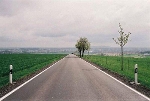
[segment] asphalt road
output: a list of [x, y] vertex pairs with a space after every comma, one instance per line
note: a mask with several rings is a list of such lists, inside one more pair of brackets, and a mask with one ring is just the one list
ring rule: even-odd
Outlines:
[[148, 101], [148, 100], [128, 88], [105, 74], [87, 63], [83, 60], [71, 54], [60, 61], [49, 69], [34, 79], [6, 98], [5, 97], [4, 101]]

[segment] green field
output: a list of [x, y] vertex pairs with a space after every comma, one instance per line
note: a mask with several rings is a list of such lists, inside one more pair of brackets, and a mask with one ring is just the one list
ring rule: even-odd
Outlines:
[[13, 81], [15, 81], [24, 77], [50, 64], [59, 60], [65, 56], [67, 55], [64, 54], [0, 54], [0, 88], [9, 83], [9, 65], [13, 65]]
[[124, 57], [124, 71], [121, 71], [121, 61], [119, 56], [103, 56], [95, 55], [91, 55], [89, 56], [85, 56], [84, 59], [88, 60], [99, 66], [104, 67], [102, 68], [107, 68], [109, 70], [113, 72], [115, 72], [119, 74], [132, 81], [134, 81], [134, 68], [135, 64], [138, 64], [138, 80], [140, 83], [141, 84], [146, 87], [150, 89], [150, 57], [140, 58], [128, 57]]

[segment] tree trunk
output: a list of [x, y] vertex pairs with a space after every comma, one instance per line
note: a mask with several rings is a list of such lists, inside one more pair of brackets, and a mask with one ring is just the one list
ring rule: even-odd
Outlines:
[[81, 51], [82, 53], [81, 49], [79, 52], [80, 54], [80, 59], [81, 57]]
[[121, 70], [123, 71], [124, 66], [123, 65], [123, 46], [121, 46]]
[[83, 48], [82, 53], [82, 58], [84, 56], [84, 52], [85, 50]]

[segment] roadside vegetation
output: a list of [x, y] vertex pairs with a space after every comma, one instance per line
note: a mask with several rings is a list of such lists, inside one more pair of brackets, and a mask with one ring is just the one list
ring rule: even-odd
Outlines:
[[0, 88], [9, 83], [9, 65], [13, 65], [13, 81], [19, 80], [20, 79], [37, 71], [38, 70], [42, 69], [44, 67], [57, 61], [66, 56], [65, 54], [0, 54]]
[[119, 56], [106, 56], [94, 55], [90, 55], [88, 56], [84, 56], [84, 59], [89, 61], [103, 68], [105, 68], [113, 72], [117, 73], [122, 76], [126, 78], [131, 81], [134, 81], [134, 68], [135, 64], [138, 64], [138, 82], [142, 85], [150, 89], [150, 57], [140, 58], [128, 57], [124, 57], [124, 71], [120, 70], [121, 64], [121, 57]]

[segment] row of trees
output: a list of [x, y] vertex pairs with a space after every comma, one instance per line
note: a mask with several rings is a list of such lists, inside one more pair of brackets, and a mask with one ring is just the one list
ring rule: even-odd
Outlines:
[[82, 57], [83, 57], [85, 51], [86, 49], [89, 53], [90, 47], [90, 43], [87, 38], [83, 37], [82, 39], [82, 37], [78, 40], [77, 41], [77, 42], [75, 46], [77, 48], [81, 58]]
[[[126, 44], [128, 41], [129, 37], [131, 33], [129, 31], [128, 34], [125, 34], [122, 27], [121, 26], [120, 22], [119, 25], [120, 30], [118, 31], [120, 35], [117, 39], [113, 38], [113, 39], [116, 43], [117, 44], [121, 47], [121, 69], [123, 72], [123, 48]], [[89, 50], [88, 51], [89, 54], [90, 46], [90, 42], [88, 42], [88, 39], [84, 37], [83, 39], [82, 37], [78, 40], [77, 41], [76, 45], [75, 45], [78, 50], [78, 51], [80, 55], [80, 57], [83, 57], [85, 50]]]

